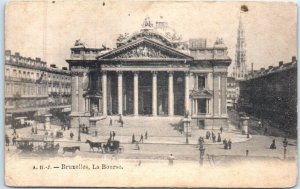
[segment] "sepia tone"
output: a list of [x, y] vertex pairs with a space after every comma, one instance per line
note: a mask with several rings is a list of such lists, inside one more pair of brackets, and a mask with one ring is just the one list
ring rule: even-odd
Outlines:
[[11, 1], [6, 5], [5, 36], [5, 180], [8, 186], [93, 187], [246, 187], [258, 188], [289, 187], [296, 185], [297, 171], [297, 68], [296, 46], [297, 6], [292, 3], [228, 2], [209, 2], [83, 1]]

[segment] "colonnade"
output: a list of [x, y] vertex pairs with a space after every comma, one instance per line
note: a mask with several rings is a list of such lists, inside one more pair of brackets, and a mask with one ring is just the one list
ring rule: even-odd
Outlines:
[[[143, 73], [142, 72], [134, 71], [133, 74], [133, 110], [133, 114], [138, 117], [139, 107], [138, 103], [139, 101], [139, 81], [138, 76]], [[173, 83], [174, 77], [174, 72], [168, 72], [168, 115], [173, 117], [174, 113], [174, 81]], [[118, 88], [117, 86], [118, 102], [118, 114], [123, 114], [123, 72], [121, 71], [117, 71], [117, 82]], [[157, 116], [157, 75], [160, 73], [156, 71], [152, 71], [152, 114], [153, 116]], [[103, 70], [102, 75], [102, 97], [103, 101], [102, 105], [103, 115], [107, 115], [107, 72]], [[189, 110], [189, 73], [185, 73], [185, 88], [184, 90], [185, 96], [184, 100], [185, 106], [184, 105], [185, 110]]]

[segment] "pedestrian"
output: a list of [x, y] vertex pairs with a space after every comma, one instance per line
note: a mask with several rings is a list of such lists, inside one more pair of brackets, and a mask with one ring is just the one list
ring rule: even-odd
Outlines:
[[37, 126], [35, 126], [35, 132], [33, 133], [37, 134], [38, 133], [37, 130]]
[[224, 148], [225, 149], [227, 150], [228, 148], [228, 143], [226, 139], [223, 140]]
[[216, 143], [216, 136], [214, 134], [212, 137], [213, 143]]
[[32, 129], [31, 130], [33, 135], [34, 133], [34, 127], [32, 125]]
[[45, 123], [43, 124], [44, 130], [45, 132], [46, 129], [46, 124]]
[[74, 135], [72, 131], [70, 133], [70, 138], [73, 139]]
[[231, 145], [232, 145], [231, 139], [229, 139], [228, 142], [228, 149], [231, 149]]
[[216, 136], [212, 131], [212, 138], [214, 144], [216, 141]]
[[135, 135], [133, 133], [132, 138], [132, 143], [135, 143]]
[[270, 146], [270, 149], [276, 149], [275, 139], [274, 138]]
[[222, 140], [221, 139], [221, 135], [222, 134], [218, 133], [218, 137], [217, 142], [221, 142]]
[[170, 167], [171, 166], [174, 164], [174, 160], [175, 158], [171, 153], [169, 157], [168, 158]]
[[96, 129], [95, 131], [95, 137], [99, 136], [98, 135], [98, 131]]
[[140, 149], [138, 142], [135, 142], [135, 148], [133, 149], [137, 150], [141, 150]]
[[64, 123], [63, 128], [64, 132], [66, 129], [66, 125]]
[[283, 141], [283, 145], [285, 148], [288, 144], [287, 138], [285, 137]]
[[85, 131], [85, 124], [83, 124], [82, 127], [82, 133], [86, 132]]
[[112, 126], [112, 121], [113, 123], [111, 116], [110, 119], [109, 126]]
[[112, 132], [110, 130], [110, 137], [108, 138], [112, 139]]
[[7, 134], [5, 134], [6, 146], [9, 146], [10, 140], [9, 142], [9, 138]]
[[146, 130], [145, 135], [145, 140], [149, 139], [148, 138], [148, 134]]
[[16, 146], [16, 136], [14, 136], [12, 140], [14, 146], [15, 144]]
[[221, 135], [223, 130], [223, 129], [222, 125], [220, 129]]
[[264, 135], [267, 135], [268, 132], [268, 128], [266, 126], [264, 130]]
[[17, 134], [15, 126], [14, 128], [13, 131], [14, 129], [13, 135], [16, 135]]
[[90, 133], [88, 131], [88, 126], [86, 126], [86, 134]]
[[249, 151], [247, 148], [246, 153], [247, 158], [248, 157]]
[[206, 139], [210, 139], [210, 135], [211, 135], [210, 131], [207, 131], [206, 134]]
[[120, 121], [120, 125], [122, 128], [124, 123], [123, 120]]
[[143, 135], [141, 133], [140, 141], [138, 141], [143, 143]]
[[114, 139], [116, 135], [116, 134], [113, 130], [112, 134], [112, 138], [114, 141]]

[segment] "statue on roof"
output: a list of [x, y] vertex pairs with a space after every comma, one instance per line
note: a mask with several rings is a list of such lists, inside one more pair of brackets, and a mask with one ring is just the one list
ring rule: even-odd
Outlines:
[[128, 38], [129, 37], [129, 33], [124, 33], [126, 34], [120, 34], [118, 38], [117, 37], [117, 41], [123, 41], [123, 40]]
[[79, 39], [78, 38], [75, 42], [74, 46], [81, 46], [86, 47], [88, 46]]
[[217, 38], [216, 43], [215, 41], [215, 45], [217, 45], [224, 44], [223, 39], [224, 38]]
[[153, 23], [151, 22], [150, 17], [146, 17], [144, 20], [143, 24], [142, 25], [143, 28], [148, 27], [153, 27]]

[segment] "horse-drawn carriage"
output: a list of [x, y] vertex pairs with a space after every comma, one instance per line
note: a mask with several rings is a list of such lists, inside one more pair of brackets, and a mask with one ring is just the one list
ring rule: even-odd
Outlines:
[[58, 143], [55, 146], [54, 141], [55, 140], [47, 140], [43, 138], [39, 138], [35, 137], [36, 138], [20, 138], [16, 140], [17, 148], [23, 152], [44, 153], [42, 154], [55, 154], [58, 152], [59, 148], [60, 147]]
[[120, 141], [114, 140], [108, 140], [106, 144], [103, 145], [104, 152], [109, 153], [114, 152], [118, 153], [123, 151], [124, 150], [123, 147], [120, 146]]
[[90, 147], [90, 149], [94, 151], [94, 148], [98, 148], [97, 149], [102, 151], [102, 153], [119, 153], [125, 150], [124, 149], [121, 145], [120, 147], [120, 141], [115, 140], [111, 140], [109, 138], [107, 142], [93, 142], [89, 140], [86, 141], [86, 143], [89, 143]]

